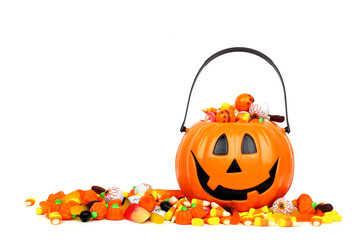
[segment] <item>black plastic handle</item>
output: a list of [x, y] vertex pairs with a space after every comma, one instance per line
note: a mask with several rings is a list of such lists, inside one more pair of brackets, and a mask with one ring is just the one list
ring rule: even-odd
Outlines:
[[185, 132], [186, 130], [185, 123], [189, 106], [191, 96], [195, 83], [197, 79], [204, 67], [210, 63], [211, 61], [220, 56], [228, 53], [237, 52], [244, 52], [253, 54], [260, 57], [269, 63], [274, 69], [277, 73], [281, 81], [283, 89], [284, 95], [285, 108], [286, 118], [286, 122], [287, 126], [285, 128], [285, 132], [290, 133], [290, 127], [288, 119], [287, 102], [286, 96], [286, 92], [284, 82], [280, 72], [276, 66], [271, 59], [264, 54], [256, 50], [250, 48], [240, 47], [232, 47], [234, 48], [230, 48], [222, 50], [214, 54], [207, 59], [203, 64], [197, 73], [194, 80], [192, 85], [190, 91], [186, 108], [184, 119], [180, 129], [180, 132]]

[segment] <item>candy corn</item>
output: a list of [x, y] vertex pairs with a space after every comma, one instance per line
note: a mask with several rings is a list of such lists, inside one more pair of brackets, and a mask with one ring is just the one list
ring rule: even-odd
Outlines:
[[192, 206], [191, 205], [191, 203], [186, 199], [184, 198], [182, 198], [179, 200], [182, 205], [188, 207]]
[[177, 208], [177, 205], [176, 204], [174, 205], [168, 210], [164, 216], [164, 219], [168, 221], [170, 221], [174, 214]]
[[220, 209], [212, 208], [210, 211], [210, 216], [213, 217], [225, 217], [230, 216], [230, 213], [222, 209]]
[[27, 200], [26, 198], [25, 205], [26, 206], [33, 206], [36, 202], [37, 201], [33, 198], [28, 198]]
[[52, 212], [54, 213], [50, 213], [49, 216], [49, 217], [51, 224], [56, 225], [60, 224], [62, 220], [62, 219], [61, 215], [57, 212]]
[[255, 217], [254, 220], [254, 226], [274, 226], [275, 224], [275, 222], [270, 221], [267, 219], [266, 219], [259, 217]]
[[46, 213], [43, 208], [39, 207], [37, 207], [36, 210], [36, 214], [39, 215], [44, 215]]
[[196, 205], [205, 206], [209, 206], [210, 204], [210, 202], [209, 201], [196, 199], [194, 199], [196, 198], [192, 199], [191, 203], [195, 203]]
[[128, 207], [124, 213], [124, 218], [131, 221], [139, 223], [143, 223], [144, 222], [150, 217], [150, 213], [146, 210], [137, 204], [135, 202]]
[[280, 219], [278, 223], [279, 225], [279, 227], [292, 227], [294, 225], [293, 221], [289, 218], [283, 218], [281, 219]]
[[251, 226], [253, 222], [253, 217], [249, 215], [245, 215], [247, 216], [243, 216], [241, 219], [241, 222], [246, 226]]
[[212, 208], [218, 209], [223, 211], [227, 211], [218, 204], [214, 202], [210, 202], [212, 203], [210, 204]]
[[322, 217], [318, 216], [313, 216], [311, 219], [311, 224], [315, 227], [317, 227], [321, 225], [322, 223]]
[[230, 217], [222, 217], [221, 219], [220, 217], [220, 222], [225, 225], [229, 225], [230, 223]]

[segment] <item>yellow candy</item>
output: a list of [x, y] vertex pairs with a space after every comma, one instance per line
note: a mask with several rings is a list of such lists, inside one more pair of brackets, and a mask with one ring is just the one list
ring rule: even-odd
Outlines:
[[209, 224], [212, 225], [216, 225], [220, 223], [220, 218], [218, 217], [211, 217], [209, 218], [205, 218], [204, 221]]
[[331, 216], [332, 221], [336, 222], [340, 222], [342, 220], [342, 216], [338, 214], [335, 214]]
[[226, 110], [230, 108], [232, 106], [228, 103], [223, 103], [220, 108], [220, 110]]
[[260, 217], [255, 217], [254, 222], [254, 226], [272, 226], [276, 224], [274, 222], [267, 219], [264, 219]]
[[158, 224], [163, 224], [165, 219], [164, 218], [163, 216], [154, 212], [151, 212], [150, 215], [150, 222]]
[[165, 220], [170, 221], [172, 218], [175, 212], [177, 207], [176, 204], [174, 205], [165, 213], [164, 218]]
[[262, 213], [258, 213], [253, 215], [254, 219], [256, 217], [264, 218], [264, 215]]
[[272, 217], [276, 219], [276, 221], [277, 223], [280, 219], [284, 218], [288, 218], [289, 216], [279, 213], [274, 213], [273, 212]]
[[49, 213], [49, 216], [47, 217], [51, 218], [55, 216], [61, 215], [58, 213], [60, 212], [53, 212]]
[[276, 219], [274, 217], [268, 216], [264, 218], [270, 220], [268, 221], [276, 222]]
[[338, 214], [337, 211], [333, 210], [329, 212], [325, 212], [324, 215], [325, 216], [329, 216], [333, 215]]
[[237, 120], [242, 120], [246, 122], [248, 122], [250, 119], [250, 114], [246, 112], [247, 113], [243, 112], [239, 112], [241, 113], [237, 113]]
[[263, 206], [261, 209], [262, 212], [265, 213], [269, 213], [269, 208], [267, 206]]
[[74, 206], [70, 208], [70, 213], [73, 215], [80, 215], [81, 212], [85, 210], [89, 210], [88, 209], [86, 205], [80, 205], [78, 206]]
[[325, 223], [332, 223], [332, 219], [331, 215], [324, 215], [322, 218], [322, 222]]
[[152, 191], [151, 195], [155, 198], [156, 201], [158, 197], [157, 191]]
[[279, 227], [292, 227], [293, 225], [293, 224], [292, 220], [288, 218], [283, 218], [285, 219], [280, 219], [278, 225], [279, 223]]
[[194, 218], [191, 220], [191, 224], [194, 226], [202, 226], [204, 224], [204, 220], [200, 218]]
[[62, 203], [66, 203], [72, 201], [74, 201], [78, 203], [82, 202], [80, 200], [80, 192], [78, 191], [74, 191], [64, 196], [61, 200]]
[[249, 212], [240, 212], [239, 215], [241, 217], [248, 215], [249, 215]]
[[44, 210], [40, 207], [39, 207], [37, 208], [36, 209], [36, 213], [37, 215], [41, 215], [46, 214], [42, 211]]
[[129, 196], [129, 192], [125, 192], [125, 190], [123, 193], [125, 198], [127, 198]]
[[254, 215], [255, 211], [257, 210], [253, 208], [250, 208], [249, 213], [249, 215]]

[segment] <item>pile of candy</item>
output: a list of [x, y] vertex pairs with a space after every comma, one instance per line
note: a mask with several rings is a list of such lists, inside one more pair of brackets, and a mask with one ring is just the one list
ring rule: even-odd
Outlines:
[[[339, 222], [342, 218], [333, 208], [331, 204], [327, 204], [321, 203], [317, 204], [313, 202], [309, 195], [305, 194], [300, 195], [296, 200], [290, 201], [284, 198], [280, 198], [275, 201], [270, 209], [266, 206], [258, 209], [251, 208], [248, 212], [237, 212], [234, 208], [222, 207], [216, 203], [198, 199], [192, 199], [191, 202], [184, 197], [183, 193], [179, 190], [174, 190], [154, 189], [148, 184], [143, 183], [134, 187], [130, 192], [122, 192], [119, 187], [114, 186], [107, 189], [98, 186], [94, 186], [89, 190], [77, 190], [65, 195], [62, 191], [49, 195], [48, 199], [40, 202], [39, 206], [36, 210], [37, 215], [44, 215], [49, 218], [51, 223], [55, 225], [59, 224], [64, 220], [68, 220], [79, 219], [83, 222], [105, 219], [112, 220], [119, 220], [126, 219], [138, 223], [143, 223], [147, 221], [158, 224], [162, 224], [166, 221], [184, 225], [202, 226], [205, 222], [210, 225], [224, 224], [225, 225], [236, 225], [241, 223], [246, 226], [270, 226], [277, 225], [281, 227], [290, 227], [298, 225], [298, 222], [309, 222], [314, 226], [319, 226], [323, 223]], [[25, 201], [25, 206], [33, 206], [36, 199], [30, 198]]]
[[269, 106], [265, 103], [258, 102], [254, 102], [254, 98], [249, 94], [245, 93], [240, 95], [235, 99], [235, 104], [223, 103], [220, 108], [215, 108], [213, 107], [200, 109], [206, 114], [204, 122], [248, 122], [253, 119], [257, 119], [261, 122], [270, 120], [276, 122], [284, 122], [284, 116], [274, 115], [269, 115]]

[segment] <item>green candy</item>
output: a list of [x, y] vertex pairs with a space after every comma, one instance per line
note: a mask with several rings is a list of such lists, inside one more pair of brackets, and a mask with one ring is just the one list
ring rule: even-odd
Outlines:
[[97, 212], [92, 212], [91, 214], [92, 218], [96, 218], [98, 216]]

